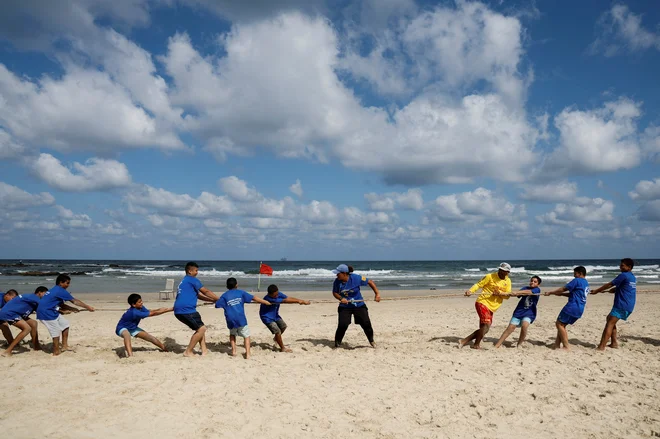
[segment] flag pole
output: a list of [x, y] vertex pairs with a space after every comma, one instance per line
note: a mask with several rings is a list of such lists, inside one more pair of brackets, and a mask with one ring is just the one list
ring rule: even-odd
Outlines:
[[261, 271], [262, 261], [260, 261], [259, 269], [258, 282], [257, 292], [261, 291], [260, 290], [260, 285]]

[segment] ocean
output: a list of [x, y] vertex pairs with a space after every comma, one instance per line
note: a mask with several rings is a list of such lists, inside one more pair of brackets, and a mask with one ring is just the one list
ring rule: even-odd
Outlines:
[[[261, 276], [260, 291], [265, 291], [269, 284], [276, 284], [282, 292], [305, 291], [330, 291], [334, 277], [331, 270], [341, 263], [347, 263], [355, 267], [355, 272], [374, 280], [383, 293], [389, 290], [424, 290], [431, 294], [436, 294], [443, 290], [464, 291], [486, 274], [495, 271], [501, 260], [467, 261], [282, 261], [262, 261], [273, 269], [273, 276]], [[38, 285], [52, 286], [58, 273], [68, 273], [72, 276], [71, 293], [105, 293], [156, 292], [163, 289], [167, 278], [174, 278], [176, 285], [184, 275], [184, 267], [187, 261], [151, 260], [0, 260], [0, 290], [15, 289], [21, 293], [33, 292]], [[592, 286], [596, 286], [609, 282], [619, 273], [619, 259], [597, 260], [535, 260], [505, 261], [512, 265], [511, 278], [514, 289], [527, 285], [531, 275], [538, 275], [543, 279], [542, 288], [557, 287], [571, 281], [573, 266], [584, 265], [587, 270], [587, 278]], [[206, 287], [215, 292], [224, 292], [227, 277], [238, 278], [239, 287], [248, 291], [258, 291], [259, 261], [196, 261], [200, 268], [198, 277]], [[633, 271], [640, 286], [660, 284], [660, 259], [637, 260]]]

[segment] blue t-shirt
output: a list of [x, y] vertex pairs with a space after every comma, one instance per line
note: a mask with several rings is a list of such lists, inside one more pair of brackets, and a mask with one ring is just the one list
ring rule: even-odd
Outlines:
[[186, 275], [179, 284], [177, 294], [174, 305], [174, 314], [190, 314], [196, 312], [197, 302], [197, 296], [200, 290], [203, 286], [200, 280], [193, 276]]
[[240, 289], [233, 289], [225, 292], [218, 300], [215, 305], [216, 308], [223, 308], [227, 324], [228, 329], [232, 329], [248, 325], [244, 309], [244, 303], [250, 303], [254, 296]]
[[634, 309], [636, 301], [636, 277], [630, 272], [622, 272], [611, 282], [616, 288], [615, 290], [614, 307], [631, 313]]
[[123, 328], [125, 328], [130, 331], [133, 331], [137, 329], [141, 320], [141, 319], [149, 317], [150, 311], [144, 306], [140, 309], [131, 307], [123, 314], [118, 323], [116, 328], [116, 332]]
[[[350, 273], [347, 282], [341, 283], [337, 278], [333, 284], [333, 293], [337, 293], [343, 298], [350, 300], [364, 300], [359, 287], [368, 285], [368, 279], [355, 273]], [[363, 302], [356, 302], [358, 303], [339, 304], [340, 307], [349, 308], [361, 307], [367, 305]]]
[[588, 281], [584, 278], [574, 278], [572, 281], [565, 285], [569, 292], [569, 298], [567, 303], [564, 307], [562, 311], [574, 318], [580, 318], [583, 314], [587, 299], [587, 296], [590, 292]]
[[48, 290], [44, 295], [40, 301], [37, 310], [37, 319], [42, 320], [56, 320], [59, 316], [59, 307], [66, 301], [72, 301], [76, 299], [65, 289], [59, 286], [55, 286]]
[[14, 321], [29, 317], [30, 314], [36, 310], [40, 302], [40, 298], [35, 294], [27, 294], [25, 295], [19, 295], [7, 303], [0, 312], [0, 320], [9, 321]]
[[7, 293], [1, 292], [0, 293], [0, 309], [2, 309], [4, 307], [5, 303], [5, 294]]
[[529, 295], [521, 297], [513, 313], [513, 317], [519, 319], [526, 317], [530, 318], [532, 322], [536, 319], [537, 313], [537, 305], [540, 297], [541, 291], [539, 287], [533, 288], [528, 286], [521, 288], [521, 291], [526, 290], [530, 290], [535, 295], [529, 296]]
[[284, 299], [289, 297], [279, 291], [277, 297], [274, 298], [268, 295], [264, 296], [264, 300], [265, 300], [271, 303], [275, 303], [275, 305], [265, 305], [261, 304], [259, 312], [261, 320], [265, 324], [269, 323], [274, 322], [281, 319], [279, 312], [280, 305]]

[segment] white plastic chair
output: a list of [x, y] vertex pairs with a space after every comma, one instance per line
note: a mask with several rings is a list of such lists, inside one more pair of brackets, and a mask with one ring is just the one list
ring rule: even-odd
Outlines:
[[166, 282], [165, 289], [159, 292], [159, 300], [163, 299], [163, 295], [165, 300], [166, 300], [170, 299], [170, 295], [175, 296], [174, 285], [174, 279], [166, 279]]

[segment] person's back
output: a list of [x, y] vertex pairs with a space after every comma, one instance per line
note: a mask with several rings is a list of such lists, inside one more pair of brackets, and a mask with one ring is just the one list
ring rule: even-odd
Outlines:
[[632, 272], [628, 271], [626, 272], [622, 272], [611, 282], [615, 287], [614, 307], [632, 313], [636, 303], [636, 278]]
[[587, 299], [587, 295], [589, 294], [589, 283], [584, 277], [576, 277], [570, 282], [566, 286], [569, 292], [569, 296], [567, 304], [563, 309], [569, 316], [578, 318], [582, 317], [585, 307]]
[[[13, 317], [26, 317], [36, 310], [40, 302], [40, 298], [35, 294], [26, 294], [24, 295], [19, 295], [7, 303], [0, 311], [1, 316]], [[4, 319], [0, 316], [0, 320]]]
[[244, 308], [244, 304], [252, 301], [253, 296], [245, 291], [235, 288], [237, 289], [231, 289], [222, 294], [215, 306], [217, 308], [223, 308], [228, 329], [242, 327], [247, 325], [247, 319]]

